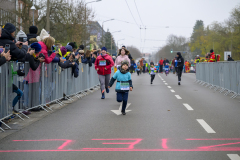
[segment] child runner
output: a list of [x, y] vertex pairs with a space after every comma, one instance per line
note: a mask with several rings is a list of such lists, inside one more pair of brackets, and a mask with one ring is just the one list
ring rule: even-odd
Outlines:
[[165, 67], [165, 71], [166, 77], [169, 72], [169, 67], [168, 63], [166, 63]]
[[129, 51], [123, 48], [119, 50], [119, 52], [118, 56], [115, 61], [115, 65], [114, 63], [115, 68], [117, 68], [117, 69], [121, 66], [121, 62], [124, 61], [128, 61], [129, 67], [131, 66], [130, 59], [128, 57]]
[[95, 61], [95, 69], [96, 69], [99, 76], [100, 86], [102, 95], [101, 99], [105, 99], [105, 95], [104, 93], [106, 87], [106, 92], [109, 93], [108, 84], [110, 79], [111, 71], [111, 67], [115, 66], [114, 65], [114, 63], [111, 57], [107, 53], [107, 48], [102, 46], [101, 55], [99, 55]]
[[136, 70], [137, 72], [138, 77], [140, 73], [140, 71], [141, 69], [139, 68], [141, 68], [140, 65], [139, 65]]
[[150, 71], [151, 79], [151, 85], [155, 77], [156, 68], [155, 68], [153, 63], [151, 63], [150, 69], [151, 73]]
[[126, 115], [125, 110], [127, 105], [129, 90], [132, 91], [133, 87], [131, 77], [131, 75], [128, 70], [129, 62], [127, 61], [123, 61], [121, 65], [120, 70], [117, 71], [112, 78], [109, 84], [108, 88], [112, 87], [113, 83], [114, 85], [115, 80], [117, 80], [117, 82], [115, 90], [117, 93], [117, 101], [119, 102], [123, 102], [122, 105], [122, 109], [121, 111], [123, 115]]

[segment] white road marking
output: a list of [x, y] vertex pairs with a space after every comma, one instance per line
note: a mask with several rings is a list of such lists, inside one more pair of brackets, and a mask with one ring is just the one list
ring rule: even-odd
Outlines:
[[[121, 112], [122, 108], [122, 104], [121, 102], [119, 109], [120, 110], [110, 110], [117, 115], [121, 115], [122, 113]], [[125, 112], [130, 112], [132, 110], [127, 110], [131, 104], [132, 103], [127, 103], [126, 109]]]
[[165, 83], [165, 85], [168, 85], [168, 83]]
[[177, 99], [182, 99], [179, 95], [175, 95]]
[[172, 89], [171, 92], [175, 93], [174, 89], [173, 91]]
[[188, 104], [184, 103], [183, 105], [189, 110], [193, 110], [193, 108]]
[[240, 160], [240, 156], [237, 154], [227, 154], [228, 157], [232, 160]]
[[165, 83], [167, 81], [162, 81]]
[[166, 86], [169, 88], [171, 88], [171, 86]]
[[206, 131], [208, 133], [217, 133], [202, 119], [197, 119], [197, 120], [200, 124]]

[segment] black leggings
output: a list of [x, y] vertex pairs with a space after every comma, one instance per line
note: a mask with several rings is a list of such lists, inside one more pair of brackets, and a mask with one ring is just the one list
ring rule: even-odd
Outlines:
[[155, 77], [155, 75], [151, 75], [151, 83], [152, 83]]
[[180, 83], [181, 79], [183, 68], [177, 68], [178, 81], [179, 81]]

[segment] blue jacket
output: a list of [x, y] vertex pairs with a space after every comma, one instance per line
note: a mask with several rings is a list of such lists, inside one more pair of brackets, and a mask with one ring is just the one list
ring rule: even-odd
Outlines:
[[127, 72], [126, 74], [121, 73], [120, 70], [118, 70], [111, 79], [110, 83], [109, 84], [109, 85], [111, 88], [114, 83], [116, 79], [117, 81], [117, 82], [115, 90], [117, 92], [128, 92], [128, 90], [121, 90], [120, 83], [121, 82], [127, 82], [129, 83], [129, 87], [133, 87], [131, 77], [131, 73]]

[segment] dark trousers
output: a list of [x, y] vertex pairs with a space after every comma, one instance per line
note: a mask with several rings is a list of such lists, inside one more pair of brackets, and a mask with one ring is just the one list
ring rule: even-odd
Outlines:
[[155, 77], [155, 75], [151, 75], [151, 83], [152, 83]]
[[117, 92], [117, 101], [119, 102], [123, 102], [122, 105], [122, 112], [126, 112], [125, 111], [127, 105], [128, 97], [128, 92]]
[[163, 65], [160, 65], [160, 73], [163, 72]]
[[143, 73], [145, 73], [145, 69], [146, 69], [144, 64], [143, 69]]
[[138, 76], [139, 76], [140, 72], [141, 71], [137, 71]]
[[181, 81], [181, 79], [183, 68], [179, 68], [177, 67], [176, 69], [178, 77], [178, 81]]

